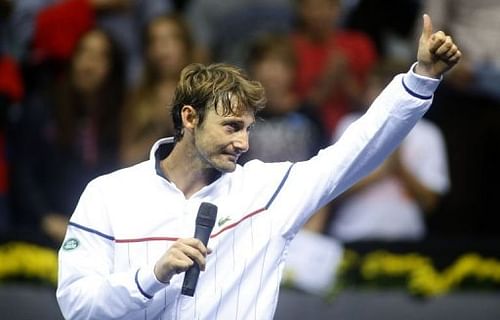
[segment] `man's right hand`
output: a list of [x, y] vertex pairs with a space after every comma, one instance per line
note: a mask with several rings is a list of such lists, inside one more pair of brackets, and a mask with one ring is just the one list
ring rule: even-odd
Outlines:
[[163, 256], [155, 263], [154, 272], [158, 280], [165, 283], [169, 282], [173, 275], [187, 271], [195, 262], [200, 266], [200, 270], [204, 271], [206, 263], [206, 255], [212, 252], [198, 239], [194, 238], [185, 238], [176, 240]]

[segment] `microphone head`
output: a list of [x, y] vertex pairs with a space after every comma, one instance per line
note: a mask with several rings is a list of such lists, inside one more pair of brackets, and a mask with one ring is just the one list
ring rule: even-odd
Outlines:
[[196, 220], [196, 225], [201, 225], [206, 227], [213, 228], [214, 225], [216, 220], [217, 213], [218, 207], [213, 204], [206, 202], [202, 202], [198, 211], [197, 217]]

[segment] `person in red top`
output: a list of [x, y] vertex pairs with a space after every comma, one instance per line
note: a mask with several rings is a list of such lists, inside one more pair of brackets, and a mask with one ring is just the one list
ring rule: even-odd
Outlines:
[[8, 197], [9, 197], [9, 167], [8, 148], [10, 143], [8, 114], [11, 107], [20, 102], [24, 95], [24, 85], [20, 69], [16, 60], [7, 54], [0, 54], [0, 235], [7, 230], [10, 224], [11, 216]]
[[365, 35], [358, 32], [342, 30], [336, 27], [340, 11], [340, 5], [338, 0], [297, 0], [298, 30], [291, 36], [298, 61], [298, 72], [295, 86], [298, 94], [320, 108], [314, 112], [322, 121], [326, 132], [332, 132], [338, 120], [350, 109], [350, 105], [359, 97], [367, 77], [377, 58], [376, 50], [371, 40]]
[[37, 0], [39, 8], [20, 9], [16, 16], [20, 17], [34, 15], [32, 42], [32, 52], [30, 58], [35, 63], [41, 63], [47, 61], [68, 62], [80, 38], [87, 32], [96, 27], [106, 30], [117, 42], [123, 52], [126, 62], [126, 75], [128, 84], [134, 84], [138, 79], [142, 65], [141, 34], [138, 30], [142, 30], [150, 20], [159, 15], [164, 14], [173, 10], [173, 4], [169, 1], [117, 0]]

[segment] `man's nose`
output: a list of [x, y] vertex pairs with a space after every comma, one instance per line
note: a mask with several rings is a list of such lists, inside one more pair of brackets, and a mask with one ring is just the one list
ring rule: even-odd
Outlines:
[[243, 131], [243, 129], [237, 136], [233, 143], [233, 145], [238, 152], [243, 153], [248, 151], [249, 147], [249, 134], [247, 131]]

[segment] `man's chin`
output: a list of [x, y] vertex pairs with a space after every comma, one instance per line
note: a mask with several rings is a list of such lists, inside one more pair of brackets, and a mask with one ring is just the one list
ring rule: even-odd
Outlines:
[[223, 168], [219, 168], [219, 171], [223, 173], [229, 173], [235, 171], [236, 167], [236, 164], [234, 164], [230, 166], [224, 166]]
[[215, 167], [219, 172], [224, 173], [229, 173], [235, 171], [236, 167], [236, 163], [232, 162], [226, 162], [226, 163], [219, 165]]

